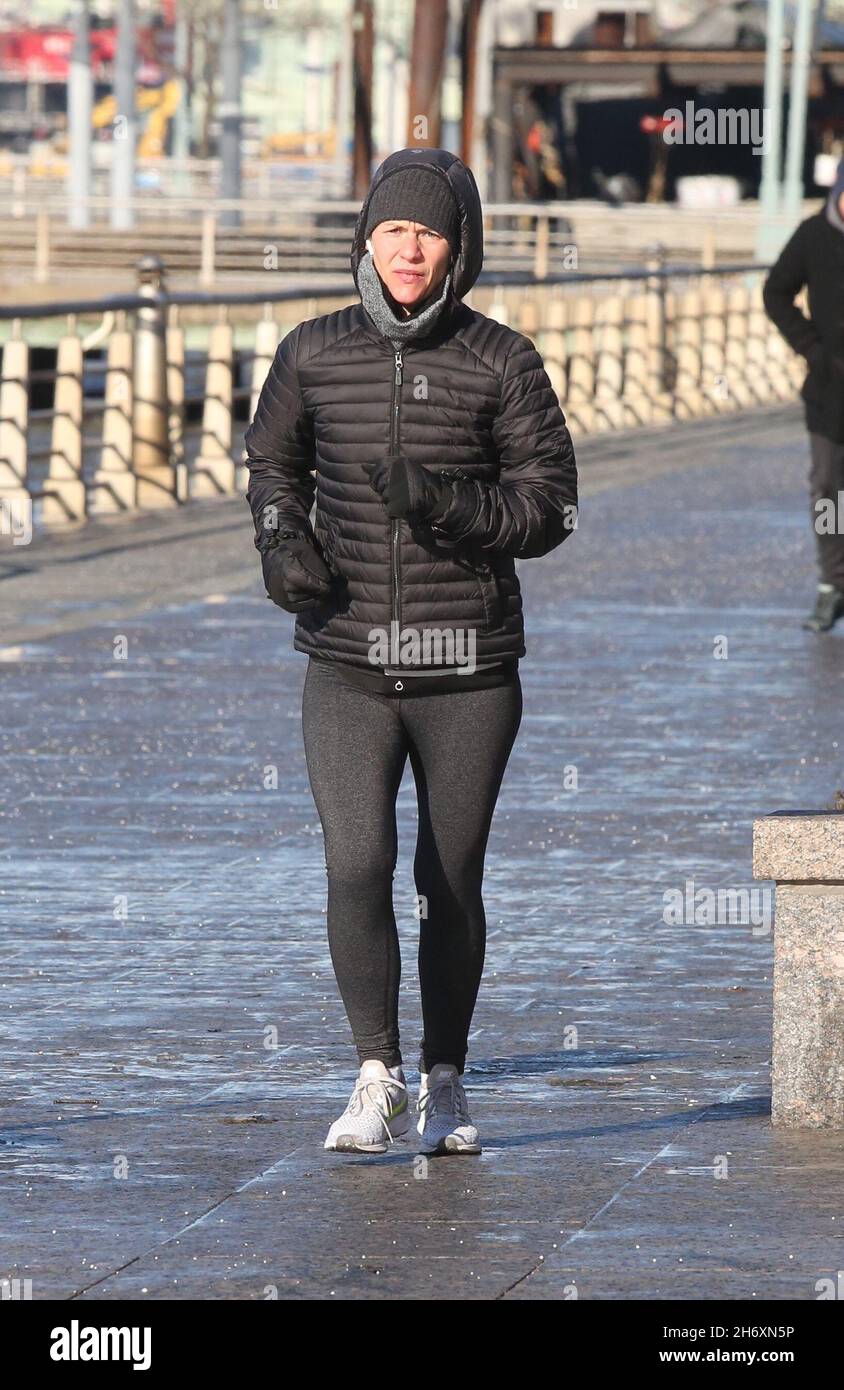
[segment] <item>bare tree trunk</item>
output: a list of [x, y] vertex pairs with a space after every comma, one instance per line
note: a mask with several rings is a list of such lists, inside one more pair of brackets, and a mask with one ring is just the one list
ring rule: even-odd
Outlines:
[[461, 74], [462, 96], [461, 160], [470, 166], [473, 158], [474, 124], [476, 93], [477, 53], [478, 30], [483, 0], [465, 0], [462, 20], [461, 37]]
[[369, 189], [373, 154], [372, 127], [373, 45], [373, 0], [354, 0], [353, 19], [353, 84], [354, 106], [353, 171], [353, 197], [362, 199]]
[[408, 120], [408, 146], [439, 147], [441, 140], [441, 101], [448, 21], [448, 0], [416, 0], [410, 69], [411, 79]]

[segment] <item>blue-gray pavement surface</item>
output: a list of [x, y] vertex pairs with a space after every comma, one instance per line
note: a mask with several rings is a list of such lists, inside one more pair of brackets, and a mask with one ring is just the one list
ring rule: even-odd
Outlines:
[[[407, 1139], [379, 1158], [325, 1154], [322, 1141], [353, 1085], [357, 1063], [327, 953], [323, 838], [307, 782], [300, 723], [306, 657], [292, 650], [292, 620], [265, 599], [246, 501], [238, 498], [91, 526], [0, 551], [3, 811], [0, 961], [0, 1277], [32, 1279], [32, 1298], [137, 1299], [813, 1299], [844, 1266], [844, 1133], [772, 1130], [770, 1119], [772, 930], [764, 911], [751, 922], [665, 921], [665, 891], [740, 889], [757, 908], [771, 887], [751, 881], [751, 821], [777, 808], [827, 808], [841, 783], [843, 629], [819, 638], [800, 629], [816, 584], [807, 492], [808, 444], [795, 407], [576, 444], [583, 486], [579, 531], [551, 556], [520, 564], [527, 620], [523, 723], [504, 781], [486, 859], [488, 951], [465, 1077], [484, 1147], [482, 1157], [421, 1160]], [[420, 1026], [412, 870], [416, 801], [409, 767], [399, 797], [399, 860], [394, 889], [403, 952], [402, 1041], [413, 1091]]]

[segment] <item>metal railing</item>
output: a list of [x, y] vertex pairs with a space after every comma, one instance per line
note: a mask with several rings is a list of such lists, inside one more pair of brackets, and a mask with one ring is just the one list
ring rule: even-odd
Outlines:
[[[281, 337], [298, 322], [357, 301], [349, 275], [326, 283], [257, 291], [221, 292], [169, 290], [160, 259], [146, 256], [138, 265], [138, 293], [101, 298], [0, 306], [0, 328], [7, 326], [0, 375], [0, 520], [28, 507], [34, 524], [55, 525], [109, 512], [177, 505], [192, 498], [224, 495], [245, 489], [247, 477], [241, 432], [252, 415]], [[601, 275], [578, 272], [535, 279], [514, 273], [507, 277], [484, 272], [468, 297], [471, 306], [534, 340], [574, 436], [712, 415], [796, 398], [804, 369], [766, 316], [760, 292], [764, 266], [751, 262], [733, 268], [667, 267], [663, 249], [654, 247], [644, 267]], [[47, 329], [59, 324], [57, 340], [46, 348]]]
[[[345, 274], [359, 203], [346, 200], [255, 196], [234, 201], [174, 194], [165, 198], [137, 197], [128, 201], [137, 215], [134, 228], [115, 230], [108, 223], [111, 201], [105, 194], [87, 199], [92, 225], [82, 230], [67, 225], [67, 195], [42, 188], [24, 201], [0, 181], [0, 268], [29, 274], [39, 285], [101, 272], [133, 270], [140, 256], [152, 250], [164, 258], [171, 276], [183, 274], [207, 288], [219, 283], [262, 279], [268, 270], [308, 277]], [[701, 213], [653, 204], [614, 209], [598, 203], [487, 204], [484, 208], [485, 268], [493, 274], [520, 272], [540, 279], [579, 268], [598, 274], [616, 265], [635, 266], [651, 242], [662, 241], [673, 259], [699, 260], [701, 264], [732, 263], [753, 254], [757, 205]], [[225, 214], [238, 212], [240, 226], [225, 225]]]

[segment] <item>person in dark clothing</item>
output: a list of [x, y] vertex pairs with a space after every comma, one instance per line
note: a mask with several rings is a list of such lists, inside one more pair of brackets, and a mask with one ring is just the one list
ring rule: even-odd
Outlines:
[[[802, 625], [815, 632], [828, 631], [844, 613], [844, 162], [842, 158], [823, 209], [800, 223], [767, 276], [763, 289], [766, 312], [793, 349], [806, 358], [809, 369], [801, 389], [810, 444], [811, 460], [809, 482], [820, 579], [815, 609]], [[804, 286], [808, 286], [808, 319], [793, 302]]]
[[398, 1029], [399, 949], [392, 891], [397, 856], [395, 797], [409, 758], [416, 786], [419, 821], [415, 860], [423, 1034], [419, 1058], [418, 1149], [426, 1153], [478, 1153], [481, 1148], [462, 1084], [469, 1030], [484, 961], [485, 917], [481, 891], [486, 845], [501, 782], [522, 717], [518, 660], [525, 652], [521, 594], [515, 561], [550, 553], [577, 525], [577, 469], [565, 417], [532, 341], [462, 303], [483, 263], [483, 212], [472, 172], [449, 151], [421, 148], [395, 152], [378, 167], [357, 219], [350, 262], [361, 302], [297, 325], [280, 343], [246, 435], [249, 501], [268, 597], [295, 616], [294, 647], [309, 655], [302, 700], [303, 735], [310, 785], [324, 832], [330, 954], [358, 1053], [359, 1075], [345, 1112], [329, 1129], [324, 1148], [344, 1152], [381, 1152], [408, 1129], [408, 1104]]

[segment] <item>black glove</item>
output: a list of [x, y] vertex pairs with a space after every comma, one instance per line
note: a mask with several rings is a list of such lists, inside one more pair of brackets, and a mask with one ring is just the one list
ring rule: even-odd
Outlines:
[[448, 484], [418, 464], [400, 455], [387, 455], [381, 460], [364, 466], [369, 475], [371, 487], [382, 497], [391, 518], [402, 518], [412, 523], [434, 520], [446, 510], [452, 499], [452, 491]]
[[262, 554], [262, 568], [267, 592], [272, 601], [289, 613], [298, 613], [314, 606], [331, 592], [332, 575], [310, 541], [300, 533], [282, 531], [274, 545], [265, 549]]

